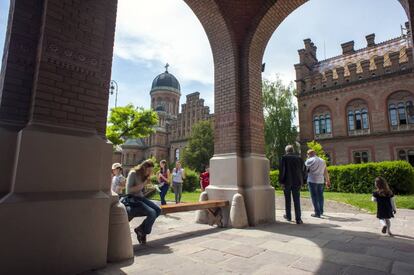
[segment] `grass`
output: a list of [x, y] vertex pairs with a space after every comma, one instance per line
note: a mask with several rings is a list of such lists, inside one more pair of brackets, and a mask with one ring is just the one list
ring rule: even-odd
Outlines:
[[[359, 209], [365, 210], [371, 213], [376, 213], [376, 204], [371, 201], [371, 194], [360, 194], [348, 193], [328, 192], [324, 192], [325, 199], [345, 203], [353, 206]], [[396, 200], [397, 208], [414, 209], [414, 195], [397, 195]], [[201, 191], [197, 190], [194, 192], [183, 192], [182, 197], [182, 202], [198, 202]], [[168, 192], [166, 198], [167, 201], [174, 201], [175, 199], [173, 192]], [[310, 196], [309, 191], [301, 191], [301, 197], [309, 198]], [[151, 199], [159, 200], [159, 195], [157, 192]], [[281, 190], [277, 190], [275, 195], [282, 196], [283, 192]]]

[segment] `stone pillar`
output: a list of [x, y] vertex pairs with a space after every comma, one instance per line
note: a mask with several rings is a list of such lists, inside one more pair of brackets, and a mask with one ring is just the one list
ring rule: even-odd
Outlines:
[[0, 164], [3, 168], [0, 189], [0, 218], [1, 230], [0, 242], [5, 249], [0, 250], [0, 274], [37, 274], [76, 273], [105, 265], [107, 256], [110, 197], [110, 168], [112, 149], [104, 137], [105, 130], [116, 12], [116, 0], [90, 1], [49, 0], [45, 1], [13, 0], [11, 5], [5, 50], [5, 56], [1, 74], [0, 129], [0, 152], [6, 152], [7, 158], [0, 157]]

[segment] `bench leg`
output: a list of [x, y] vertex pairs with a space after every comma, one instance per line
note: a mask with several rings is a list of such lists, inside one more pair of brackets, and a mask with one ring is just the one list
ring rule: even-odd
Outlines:
[[222, 211], [221, 208], [211, 208], [207, 210], [210, 216], [211, 214], [212, 218], [213, 219], [209, 219], [209, 226], [216, 225], [219, 227], [223, 227], [222, 215]]

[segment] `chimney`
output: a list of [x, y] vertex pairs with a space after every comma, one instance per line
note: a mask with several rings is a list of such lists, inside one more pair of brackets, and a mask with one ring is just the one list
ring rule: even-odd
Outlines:
[[343, 52], [344, 55], [349, 54], [351, 54], [355, 52], [354, 47], [354, 41], [350, 41], [342, 44], [341, 45]]
[[367, 47], [371, 47], [376, 45], [375, 42], [375, 33], [371, 34], [370, 34], [366, 36], [367, 46]]

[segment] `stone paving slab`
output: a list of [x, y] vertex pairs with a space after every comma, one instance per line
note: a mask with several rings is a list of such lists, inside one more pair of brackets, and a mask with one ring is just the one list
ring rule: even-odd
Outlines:
[[328, 213], [324, 219], [317, 219], [310, 217], [311, 211], [303, 211], [304, 225], [298, 225], [283, 221], [283, 211], [276, 211], [276, 223], [243, 229], [217, 228], [194, 223], [195, 211], [159, 217], [154, 226], [152, 234], [148, 236], [148, 245], [139, 245], [132, 229], [143, 221], [140, 217], [131, 221], [131, 236], [133, 241], [135, 257], [131, 261], [109, 264], [105, 268], [85, 274], [204, 274], [334, 274], [414, 274], [414, 215], [414, 211], [399, 211], [392, 223], [394, 238], [380, 234], [380, 226], [375, 216], [365, 213]]

